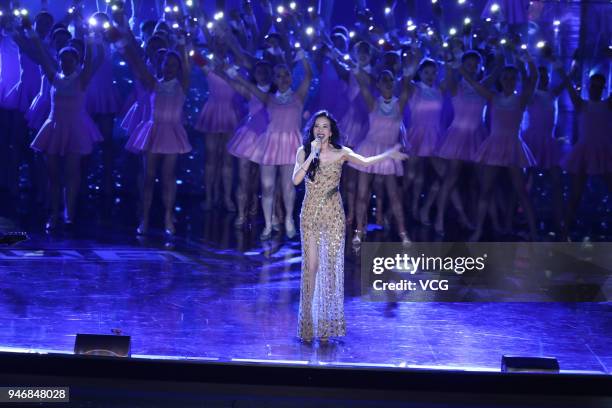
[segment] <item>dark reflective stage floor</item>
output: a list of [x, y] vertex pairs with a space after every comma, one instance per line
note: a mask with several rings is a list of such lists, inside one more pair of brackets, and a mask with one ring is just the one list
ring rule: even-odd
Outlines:
[[160, 233], [139, 240], [133, 235], [134, 219], [121, 211], [82, 213], [83, 226], [70, 231], [63, 229], [49, 235], [41, 231], [43, 214], [21, 210], [16, 206], [8, 210], [10, 217], [1, 219], [0, 232], [23, 229], [32, 231], [30, 240], [14, 247], [0, 247], [0, 350], [43, 350], [72, 352], [76, 332], [110, 334], [114, 328], [132, 337], [132, 355], [156, 358], [189, 358], [228, 361], [267, 361], [309, 364], [374, 365], [499, 370], [501, 354], [557, 357], [563, 370], [582, 370], [612, 373], [612, 304], [509, 303], [501, 304], [403, 303], [393, 309], [382, 303], [367, 303], [359, 299], [359, 277], [354, 255], [347, 253], [346, 296], [347, 337], [341, 342], [321, 346], [302, 344], [295, 338], [299, 288], [300, 250], [298, 241], [275, 240], [263, 246], [258, 242], [259, 224], [236, 233], [231, 215], [215, 211], [186, 223], [186, 209], [179, 213], [179, 236], [168, 243]]

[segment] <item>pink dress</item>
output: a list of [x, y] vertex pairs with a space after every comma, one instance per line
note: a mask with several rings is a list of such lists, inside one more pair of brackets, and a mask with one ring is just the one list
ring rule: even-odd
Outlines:
[[15, 109], [25, 114], [29, 108], [33, 100], [40, 90], [41, 84], [41, 78], [39, 66], [20, 50], [19, 53], [20, 69], [20, 78], [18, 83], [14, 85], [12, 89], [8, 93], [5, 100], [5, 106], [10, 109]]
[[6, 104], [6, 97], [9, 92], [19, 81], [20, 72], [19, 57], [19, 50], [17, 46], [11, 38], [0, 33], [0, 107], [8, 109], [9, 108]]
[[411, 114], [410, 127], [407, 136], [407, 140], [410, 146], [411, 154], [420, 157], [428, 157], [435, 156], [442, 140], [441, 122], [443, 103], [443, 98], [440, 90], [426, 85], [421, 82], [417, 82], [412, 96], [410, 100], [410, 110]]
[[295, 161], [297, 150], [301, 143], [302, 138], [300, 129], [302, 120], [303, 103], [292, 92], [287, 101], [281, 101], [278, 96], [271, 97], [267, 105], [269, 119], [269, 123], [267, 129], [259, 138], [255, 148], [249, 158], [253, 162], [263, 165], [293, 165]]
[[209, 95], [195, 123], [194, 128], [198, 131], [204, 133], [217, 133], [234, 134], [239, 121], [239, 114], [235, 104], [236, 92], [223, 78], [211, 71], [207, 76], [209, 88]]
[[[400, 143], [403, 126], [402, 115], [399, 108], [398, 98], [394, 97], [390, 103], [383, 103], [381, 96], [377, 101], [375, 109], [369, 115], [369, 130], [363, 141], [353, 151], [365, 157], [370, 157], [383, 153], [393, 147], [395, 144]], [[403, 176], [403, 166], [400, 160], [388, 159], [366, 167], [350, 163], [348, 165], [360, 171], [371, 174]]]
[[143, 87], [140, 81], [136, 80], [134, 89], [135, 91], [135, 101], [125, 115], [121, 123], [121, 128], [125, 130], [128, 137], [127, 145], [131, 144], [130, 139], [135, 137], [136, 130], [139, 125], [150, 118], [151, 112], [151, 107], [150, 103], [151, 97], [150, 93]]
[[520, 134], [520, 126], [524, 112], [520, 105], [520, 96], [516, 94], [505, 96], [500, 94], [495, 96], [491, 104], [491, 131], [489, 137], [486, 138], [479, 148], [475, 157], [475, 161], [482, 164], [494, 166], [513, 167], [518, 167], [522, 168], [535, 166], [536, 162], [531, 152], [527, 146], [523, 141]]
[[569, 173], [576, 174], [599, 175], [612, 173], [612, 114], [609, 101], [583, 101], [583, 105], [582, 109], [579, 113], [579, 135], [578, 140], [569, 153], [563, 165], [563, 166]]
[[31, 144], [33, 149], [50, 154], [57, 154], [61, 156], [68, 154], [79, 154], [84, 155], [92, 152], [93, 144], [102, 140], [99, 130], [85, 109], [85, 92], [81, 87], [80, 74], [76, 73], [67, 77], [58, 74], [51, 84], [51, 110], [48, 118]]
[[438, 156], [445, 159], [452, 160], [472, 161], [480, 145], [486, 136], [486, 131], [483, 124], [483, 109], [486, 104], [486, 100], [476, 93], [476, 91], [466, 82], [463, 79], [458, 85], [457, 93], [452, 99], [452, 103], [454, 114], [453, 120], [446, 132], [446, 137], [439, 150]]
[[227, 145], [228, 152], [233, 156], [244, 159], [250, 159], [254, 152], [257, 146], [259, 136], [266, 131], [269, 122], [266, 108], [260, 100], [253, 96], [248, 102], [249, 113], [244, 123], [236, 132]]
[[42, 126], [48, 117], [51, 109], [51, 98], [50, 94], [51, 86], [45, 74], [41, 74], [41, 87], [39, 92], [34, 99], [25, 115], [26, 120], [29, 128], [38, 131]]
[[87, 110], [92, 116], [97, 115], [113, 115], [120, 111], [120, 97], [113, 79], [113, 67], [109, 45], [105, 50], [105, 55], [101, 64], [94, 73], [87, 90], [87, 95], [86, 104]]
[[548, 91], [536, 90], [527, 111], [528, 115], [527, 124], [522, 136], [524, 141], [527, 145], [532, 153], [537, 163], [538, 168], [548, 169], [560, 165], [561, 149], [560, 145], [554, 137], [555, 117], [555, 99]]
[[185, 94], [181, 85], [177, 79], [157, 82], [150, 101], [151, 110], [149, 119], [137, 127], [133, 138], [131, 137], [125, 147], [129, 151], [136, 153], [145, 152], [167, 154], [188, 153], [192, 148], [188, 140], [187, 133], [182, 123]]
[[339, 121], [338, 125], [340, 130], [341, 138], [341, 144], [348, 147], [353, 148], [359, 144], [364, 138], [368, 130], [368, 107], [360, 91], [360, 87], [351, 71], [347, 90], [348, 104], [348, 109]]

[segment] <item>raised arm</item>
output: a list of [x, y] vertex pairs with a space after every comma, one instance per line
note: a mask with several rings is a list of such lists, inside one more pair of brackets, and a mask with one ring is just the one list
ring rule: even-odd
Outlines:
[[487, 88], [487, 87], [475, 79], [471, 78], [469, 74], [460, 66], [459, 71], [464, 79], [473, 87], [476, 92], [484, 98], [490, 101], [495, 97], [495, 93]]
[[[96, 71], [103, 61], [105, 57], [105, 51], [101, 39], [94, 39], [90, 37], [86, 37], [86, 42], [85, 55], [82, 72], [80, 78], [82, 88], [85, 89]], [[95, 52], [93, 51], [95, 46]]]
[[145, 63], [142, 59], [133, 43], [124, 38], [117, 43], [117, 48], [121, 51], [132, 71], [138, 80], [148, 91], [153, 91], [157, 82], [155, 78], [148, 69]]
[[520, 99], [522, 107], [526, 107], [534, 92], [537, 85], [538, 79], [538, 71], [535, 62], [531, 56], [526, 52], [521, 55], [521, 59], [527, 63], [528, 69], [528, 74], [524, 79], [523, 88], [520, 94]]
[[249, 81], [239, 74], [237, 70], [233, 67], [230, 67], [225, 70], [225, 72], [232, 82], [236, 82], [240, 86], [241, 86], [249, 91], [251, 95], [253, 95], [259, 99], [262, 103], [267, 104], [269, 101], [270, 94], [262, 91], [254, 84]]
[[56, 76], [58, 72], [57, 68], [55, 63], [44, 48], [42, 42], [34, 30], [30, 30], [29, 33], [33, 46], [35, 54], [37, 55], [37, 60], [43, 71], [46, 77], [52, 82]]
[[305, 54], [303, 50], [298, 50], [297, 57], [301, 62], [305, 72], [304, 78], [299, 86], [297, 92], [297, 96], [301, 99], [302, 103], [306, 97], [308, 93], [312, 78], [312, 69], [309, 63], [305, 57]]
[[376, 102], [369, 88], [369, 81], [365, 78], [367, 78], [367, 73], [363, 72], [358, 68], [354, 68], [352, 71], [359, 85], [361, 93], [367, 105], [370, 112], [375, 109]]

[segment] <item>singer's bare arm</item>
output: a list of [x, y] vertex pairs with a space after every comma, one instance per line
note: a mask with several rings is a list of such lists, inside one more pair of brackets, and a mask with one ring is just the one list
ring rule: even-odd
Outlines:
[[296, 162], [294, 168], [292, 179], [294, 185], [299, 185], [303, 180], [307, 173], [309, 167], [311, 163], [314, 159], [314, 152], [311, 152], [307, 159], [305, 156], [305, 152], [303, 146], [300, 146], [297, 152], [296, 157]]
[[354, 152], [350, 148], [346, 147], [342, 148], [344, 152], [344, 159], [354, 164], [365, 166], [369, 166], [386, 159], [390, 159], [403, 160], [408, 158], [408, 155], [399, 151], [401, 149], [401, 145], [397, 144], [392, 148], [379, 155], [369, 157], [365, 157]]

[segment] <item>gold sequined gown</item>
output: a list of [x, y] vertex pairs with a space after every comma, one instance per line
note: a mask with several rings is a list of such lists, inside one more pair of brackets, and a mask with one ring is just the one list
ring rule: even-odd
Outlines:
[[[300, 215], [302, 255], [301, 285], [298, 324], [298, 337], [304, 339], [336, 337], [345, 335], [346, 328], [344, 314], [344, 256], [345, 234], [345, 216], [339, 189], [343, 160], [333, 162], [320, 164], [313, 181], [305, 177], [306, 191]], [[307, 259], [311, 256], [318, 256], [318, 271], [309, 271]], [[313, 273], [316, 274], [314, 288], [310, 282]], [[316, 248], [316, 254], [309, 253]]]

